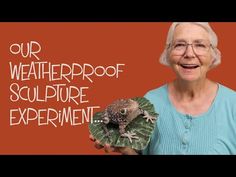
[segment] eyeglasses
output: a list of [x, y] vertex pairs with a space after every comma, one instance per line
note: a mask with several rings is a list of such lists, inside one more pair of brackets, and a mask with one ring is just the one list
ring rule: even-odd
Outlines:
[[188, 43], [184, 41], [177, 41], [179, 42], [174, 42], [174, 43], [169, 45], [171, 48], [172, 53], [175, 55], [184, 55], [186, 51], [188, 46], [191, 45], [193, 50], [196, 55], [206, 55], [211, 47], [212, 48], [213, 48], [212, 44], [209, 44], [205, 42], [195, 42], [191, 44]]

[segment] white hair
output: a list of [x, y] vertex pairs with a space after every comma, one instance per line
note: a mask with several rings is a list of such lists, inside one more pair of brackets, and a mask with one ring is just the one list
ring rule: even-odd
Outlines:
[[[200, 26], [206, 30], [209, 34], [209, 38], [210, 42], [212, 45], [214, 49], [212, 53], [213, 61], [213, 66], [215, 66], [221, 63], [221, 54], [219, 50], [217, 48], [218, 40], [217, 36], [210, 26], [208, 22], [190, 22]], [[168, 52], [169, 46], [173, 41], [174, 33], [175, 30], [178, 25], [182, 23], [187, 23], [185, 22], [174, 22], [170, 27], [168, 33], [166, 42], [166, 46], [162, 54], [161, 55], [159, 60], [161, 64], [169, 66]]]

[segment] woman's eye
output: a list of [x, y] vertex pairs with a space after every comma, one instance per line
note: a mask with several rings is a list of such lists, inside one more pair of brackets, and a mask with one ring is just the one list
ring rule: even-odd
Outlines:
[[197, 43], [199, 44], [195, 44], [194, 43], [195, 47], [202, 48], [206, 48], [206, 45], [205, 44]]
[[174, 45], [174, 48], [185, 47], [187, 45], [183, 43], [178, 43]]

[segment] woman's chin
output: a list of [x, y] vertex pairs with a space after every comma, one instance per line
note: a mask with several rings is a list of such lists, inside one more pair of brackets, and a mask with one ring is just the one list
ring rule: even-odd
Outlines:
[[181, 75], [180, 78], [182, 81], [189, 82], [194, 82], [200, 80], [200, 78], [198, 76], [194, 75]]

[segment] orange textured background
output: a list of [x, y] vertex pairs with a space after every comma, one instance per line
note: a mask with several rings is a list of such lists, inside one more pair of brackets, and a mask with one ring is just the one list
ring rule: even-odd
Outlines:
[[[42, 61], [46, 61], [54, 63], [70, 63], [74, 62], [83, 63], [88, 63], [95, 66], [100, 65], [106, 66], [121, 63], [125, 63], [124, 71], [118, 79], [112, 78], [94, 78], [94, 83], [91, 84], [85, 81], [73, 82], [79, 86], [89, 86], [88, 97], [91, 105], [99, 105], [103, 109], [106, 105], [119, 98], [130, 98], [138, 96], [142, 96], [149, 90], [160, 86], [173, 79], [174, 75], [169, 68], [159, 64], [158, 59], [164, 47], [168, 29], [171, 23], [162, 23], [158, 22], [154, 23], [114, 23], [87, 23], [78, 22], [74, 23], [0, 23], [0, 34], [1, 38], [0, 47], [0, 70], [1, 74], [0, 79], [0, 109], [1, 113], [0, 122], [0, 154], [102, 154], [105, 152], [94, 149], [92, 142], [88, 139], [88, 124], [77, 126], [73, 126], [65, 125], [61, 127], [43, 126], [38, 126], [33, 123], [28, 125], [9, 126], [9, 109], [17, 107], [28, 107], [33, 105], [24, 102], [12, 103], [9, 99], [10, 94], [9, 87], [11, 82], [10, 77], [9, 61], [20, 62], [24, 62], [21, 57], [13, 56], [9, 51], [9, 46], [14, 43], [28, 42], [32, 40], [39, 42], [42, 48], [40, 55]], [[236, 84], [235, 79], [236, 71], [234, 67], [236, 63], [235, 54], [236, 49], [235, 45], [236, 37], [236, 23], [225, 23], [210, 23], [217, 34], [219, 39], [219, 48], [222, 53], [222, 64], [215, 69], [209, 72], [209, 77], [214, 80], [236, 90]], [[51, 102], [46, 105], [41, 103], [33, 103], [34, 107], [48, 107], [59, 108], [71, 105], [55, 102]], [[24, 82], [28, 85], [45, 84], [43, 80], [39, 81]]]

